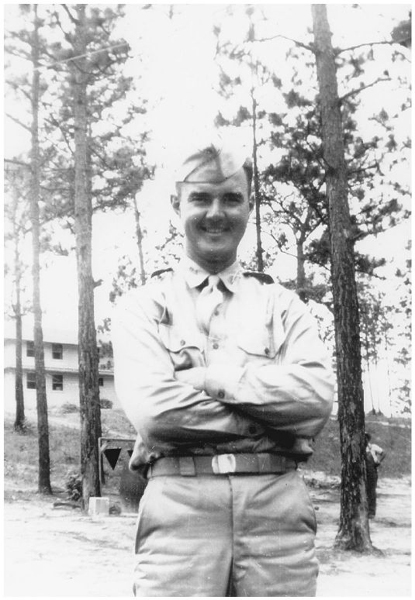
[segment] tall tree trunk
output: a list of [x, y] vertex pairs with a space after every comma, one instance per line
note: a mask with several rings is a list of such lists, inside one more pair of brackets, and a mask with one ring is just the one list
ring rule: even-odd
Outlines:
[[100, 496], [98, 439], [101, 435], [101, 426], [98, 375], [98, 356], [94, 312], [94, 285], [92, 273], [92, 201], [89, 192], [88, 132], [87, 97], [88, 65], [86, 56], [87, 46], [86, 5], [75, 5], [77, 14], [74, 41], [74, 54], [76, 58], [71, 63], [74, 103], [75, 155], [75, 226], [78, 281], [78, 316], [79, 374], [81, 430], [81, 463], [83, 508], [87, 511], [90, 496]]
[[19, 244], [20, 236], [18, 214], [18, 207], [19, 193], [16, 187], [13, 185], [13, 206], [14, 250], [14, 267], [15, 289], [15, 302], [13, 308], [16, 322], [15, 326], [16, 330], [16, 349], [15, 358], [16, 362], [15, 375], [15, 394], [16, 410], [14, 428], [17, 431], [25, 431], [25, 414], [23, 384], [22, 349], [23, 345], [22, 336], [22, 320], [21, 289], [22, 273], [19, 249]]
[[141, 226], [141, 216], [137, 204], [137, 200], [135, 197], [134, 204], [134, 211], [136, 227], [136, 234], [138, 250], [139, 257], [140, 273], [140, 280], [142, 285], [145, 285], [146, 281], [146, 275], [144, 263], [143, 243], [143, 234]]
[[15, 394], [16, 410], [14, 428], [17, 431], [25, 431], [25, 411], [24, 404], [23, 381], [22, 352], [23, 343], [22, 338], [22, 319], [21, 296], [21, 273], [18, 252], [18, 239], [16, 236], [15, 243], [15, 274], [16, 300], [14, 309], [16, 322], [16, 360], [15, 383]]
[[32, 269], [33, 281], [34, 342], [35, 360], [35, 371], [37, 410], [39, 457], [38, 489], [40, 493], [51, 494], [49, 440], [48, 414], [44, 357], [41, 302], [40, 293], [40, 234], [39, 211], [40, 189], [40, 163], [38, 130], [39, 108], [39, 23], [37, 15], [37, 5], [33, 5], [34, 11], [34, 27], [32, 39], [32, 61], [33, 67], [32, 90], [31, 158], [31, 219], [32, 233], [33, 265]]
[[342, 459], [341, 486], [341, 509], [339, 530], [336, 537], [336, 547], [364, 552], [372, 550], [368, 521], [365, 482], [366, 478], [364, 457], [365, 449], [364, 432], [365, 428], [359, 326], [359, 315], [354, 265], [354, 255], [347, 192], [347, 172], [344, 154], [343, 130], [337, 85], [335, 61], [325, 5], [312, 5], [315, 51], [320, 98], [323, 146], [326, 173], [329, 220], [337, 366], [340, 435]]
[[257, 257], [257, 265], [258, 271], [262, 272], [264, 271], [263, 250], [262, 246], [261, 214], [260, 209], [261, 203], [259, 185], [259, 177], [257, 161], [257, 151], [256, 128], [256, 101], [252, 92], [253, 128], [253, 180], [254, 186], [255, 208], [255, 223], [256, 229], [257, 249], [256, 253]]
[[309, 296], [306, 283], [306, 276], [305, 265], [306, 259], [304, 251], [304, 247], [310, 228], [310, 223], [313, 218], [313, 209], [308, 205], [306, 216], [304, 222], [300, 222], [296, 238], [297, 274], [296, 282], [297, 292], [300, 298], [303, 302], [307, 302]]
[[[258, 271], [263, 272], [264, 267], [262, 241], [261, 216], [260, 209], [261, 205], [259, 185], [259, 176], [257, 160], [257, 104], [255, 96], [255, 81], [254, 77], [255, 71], [254, 59], [251, 54], [251, 76], [252, 80], [251, 89], [252, 119], [253, 158], [253, 182], [255, 205], [255, 220], [257, 247], [256, 252]], [[255, 39], [255, 33], [254, 24], [251, 23], [249, 31], [249, 40], [251, 43], [251, 53]]]
[[298, 295], [303, 302], [307, 301], [306, 285], [305, 266], [304, 245], [303, 236], [301, 236], [300, 239], [296, 240], [297, 267], [297, 274], [296, 281], [297, 291]]

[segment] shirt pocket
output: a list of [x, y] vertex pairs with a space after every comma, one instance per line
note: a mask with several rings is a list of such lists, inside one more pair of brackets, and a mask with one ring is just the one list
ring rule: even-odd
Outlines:
[[244, 319], [248, 326], [241, 328], [236, 337], [238, 346], [244, 353], [252, 358], [256, 357], [266, 362], [266, 359], [270, 359], [275, 362], [279, 362], [281, 355], [281, 349], [284, 343], [286, 335], [281, 318], [277, 315], [272, 315], [264, 320], [257, 318], [249, 318]]
[[238, 334], [237, 341], [238, 346], [244, 353], [254, 357], [260, 358], [264, 360], [269, 359], [275, 359], [277, 352], [276, 344], [275, 344], [272, 333], [266, 327], [262, 326], [254, 329], [250, 328]]
[[176, 370], [180, 370], [198, 366], [205, 366], [201, 340], [196, 335], [182, 331], [171, 325], [159, 324], [159, 335], [162, 343], [170, 354], [170, 357]]

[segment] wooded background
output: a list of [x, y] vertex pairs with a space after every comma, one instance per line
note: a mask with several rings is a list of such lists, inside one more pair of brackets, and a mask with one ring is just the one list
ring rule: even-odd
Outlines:
[[[76, 280], [69, 268], [65, 286], [77, 290], [78, 308], [82, 463], [85, 503], [91, 495], [99, 495], [96, 439], [101, 429], [97, 375], [97, 337], [110, 340], [110, 306], [131, 287], [143, 285], [154, 270], [173, 264], [180, 258], [182, 233], [168, 211], [171, 175], [177, 155], [191, 138], [203, 137], [210, 128], [238, 136], [254, 159], [256, 209], [240, 254], [245, 267], [268, 272], [278, 281], [295, 290], [318, 319], [321, 335], [333, 352], [333, 365], [338, 370], [348, 339], [354, 340], [351, 351], [358, 356], [357, 381], [362, 373], [388, 382], [383, 402], [366, 396], [366, 410], [396, 415], [410, 415], [410, 172], [411, 40], [410, 5], [150, 5], [6, 5], [5, 10], [5, 135], [6, 313], [15, 320], [18, 339], [23, 314], [31, 311], [35, 318], [34, 335], [40, 447], [39, 489], [50, 492], [47, 409], [42, 348], [42, 305], [49, 303], [42, 282], [51, 263], [61, 267], [76, 256]], [[24, 402], [21, 382], [16, 383], [16, 428], [24, 427]], [[330, 197], [342, 174], [341, 197], [345, 212], [339, 217], [337, 196]], [[337, 130], [330, 126], [330, 110], [337, 111]], [[342, 303], [341, 285], [352, 298]], [[352, 447], [349, 432], [342, 445]], [[356, 313], [348, 311], [356, 296]], [[345, 255], [335, 258], [344, 243]], [[342, 272], [350, 256], [349, 273]]]

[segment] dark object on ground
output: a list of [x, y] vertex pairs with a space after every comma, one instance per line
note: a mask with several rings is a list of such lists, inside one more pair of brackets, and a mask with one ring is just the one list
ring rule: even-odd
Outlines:
[[100, 399], [100, 407], [103, 409], [112, 409], [113, 407], [113, 403], [111, 400], [105, 399]]
[[78, 509], [82, 508], [80, 502], [71, 501], [69, 500], [65, 501], [61, 500], [58, 500], [53, 503], [53, 508], [65, 508]]

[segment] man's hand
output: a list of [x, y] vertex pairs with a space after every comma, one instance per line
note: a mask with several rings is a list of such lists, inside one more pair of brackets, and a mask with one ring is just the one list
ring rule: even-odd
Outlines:
[[206, 367], [195, 367], [193, 368], [177, 371], [175, 375], [177, 380], [183, 383], [188, 384], [192, 386], [196, 389], [201, 391], [205, 389], [205, 385]]

